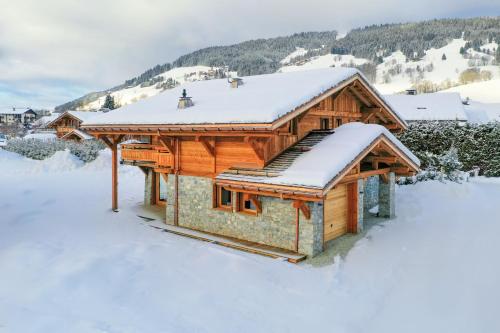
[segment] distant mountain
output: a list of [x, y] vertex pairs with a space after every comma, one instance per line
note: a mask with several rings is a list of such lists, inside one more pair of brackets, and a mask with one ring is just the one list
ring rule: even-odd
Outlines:
[[[56, 111], [60, 112], [70, 109], [93, 109], [101, 107], [106, 95], [111, 93], [119, 105], [124, 105], [154, 95], [188, 81], [202, 80], [225, 77], [236, 71], [239, 76], [252, 75], [297, 69], [299, 67], [356, 66], [374, 82], [389, 84], [392, 78], [401, 83], [415, 85], [424, 80], [426, 73], [436, 70], [435, 75], [445, 63], [433, 60], [435, 56], [428, 56], [429, 50], [445, 48], [455, 40], [454, 48], [445, 49], [454, 54], [458, 51], [468, 65], [464, 66], [458, 59], [456, 70], [461, 72], [469, 68], [476, 69], [478, 64], [486, 66], [494, 66], [500, 63], [500, 52], [497, 47], [500, 40], [500, 17], [495, 18], [443, 19], [413, 23], [374, 25], [352, 30], [342, 38], [338, 38], [337, 31], [298, 33], [290, 36], [247, 41], [233, 45], [209, 47], [182, 56], [173, 62], [155, 66], [136, 77], [127, 80], [122, 84], [105, 91], [91, 93], [57, 107]], [[449, 78], [451, 85], [457, 84], [460, 73], [452, 77], [442, 77], [442, 82]], [[447, 69], [443, 72], [448, 73], [452, 60], [447, 63]], [[477, 63], [469, 60], [479, 57]], [[432, 84], [441, 84], [432, 78]], [[486, 45], [488, 49], [481, 49]]]

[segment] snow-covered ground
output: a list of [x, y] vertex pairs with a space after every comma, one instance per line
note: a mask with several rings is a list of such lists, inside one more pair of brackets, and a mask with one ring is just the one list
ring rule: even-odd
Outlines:
[[344, 258], [338, 258], [330, 265], [316, 268], [307, 263], [295, 265], [161, 232], [142, 224], [131, 208], [142, 200], [143, 174], [135, 168], [120, 166], [120, 213], [110, 212], [110, 165], [107, 153], [91, 164], [84, 166], [64, 151], [45, 161], [31, 161], [0, 149], [0, 332], [307, 332], [316, 330], [338, 332], [499, 332], [498, 300], [500, 296], [500, 268], [498, 264], [500, 221], [497, 205], [500, 194], [500, 181], [481, 178], [462, 184], [430, 182], [397, 188], [397, 218], [371, 229]]

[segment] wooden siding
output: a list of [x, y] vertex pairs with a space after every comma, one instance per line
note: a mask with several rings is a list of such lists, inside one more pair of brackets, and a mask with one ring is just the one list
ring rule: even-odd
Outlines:
[[242, 139], [236, 138], [225, 138], [218, 138], [215, 145], [216, 165], [216, 173], [219, 173], [231, 167], [237, 166], [248, 167], [264, 167], [264, 161], [260, 160], [249, 143], [244, 142]]
[[209, 174], [214, 172], [214, 159], [206, 150], [201, 143], [193, 140], [181, 140], [180, 143], [180, 150], [179, 154], [180, 160], [180, 171], [186, 173], [193, 174], [197, 173], [204, 174]]
[[342, 184], [333, 189], [327, 194], [324, 205], [324, 242], [328, 241], [347, 233], [348, 229], [348, 192], [346, 184]]

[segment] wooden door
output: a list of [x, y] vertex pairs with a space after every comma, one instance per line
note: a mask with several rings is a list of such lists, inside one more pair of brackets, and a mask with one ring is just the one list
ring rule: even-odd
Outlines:
[[348, 192], [346, 184], [341, 184], [330, 190], [327, 195], [324, 204], [324, 242], [331, 240], [348, 232], [348, 219], [349, 215], [348, 208]]

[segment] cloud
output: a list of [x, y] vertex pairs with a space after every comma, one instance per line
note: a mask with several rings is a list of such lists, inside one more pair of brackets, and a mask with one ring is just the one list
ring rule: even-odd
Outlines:
[[198, 0], [173, 1], [169, 0], [86, 0], [24, 0], [20, 1], [0, 0], [0, 89], [4, 89], [0, 96], [0, 105], [10, 102], [6, 96], [12, 96], [12, 92], [26, 91], [29, 87], [38, 89], [30, 103], [33, 107], [38, 103], [61, 103], [78, 96], [82, 91], [104, 89], [116, 85], [156, 64], [171, 61], [184, 53], [208, 46], [235, 43], [246, 39], [277, 36], [303, 31], [334, 30], [346, 31], [351, 28], [376, 23], [396, 22], [445, 17], [500, 13], [500, 4], [493, 6], [489, 0], [450, 0], [446, 1], [424, 0], [404, 3], [404, 11], [399, 0], [374, 1], [362, 0], [341, 1], [333, 0], [284, 1]]

